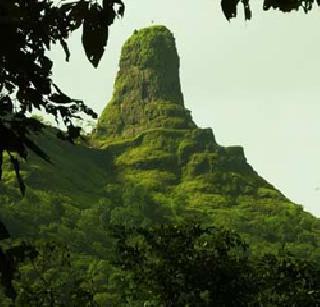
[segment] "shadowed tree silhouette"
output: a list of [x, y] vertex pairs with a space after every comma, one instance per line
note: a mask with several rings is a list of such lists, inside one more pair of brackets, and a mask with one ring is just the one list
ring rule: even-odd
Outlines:
[[[5, 293], [9, 298], [14, 299], [16, 295], [16, 292], [13, 286], [12, 282], [17, 269], [18, 264], [25, 260], [27, 258], [25, 257], [34, 258], [38, 255], [34, 247], [23, 242], [21, 244], [17, 245], [5, 250], [0, 246], [0, 284], [4, 287]], [[0, 220], [0, 241], [10, 238], [10, 236], [4, 224]]]
[[[317, 2], [318, 5], [320, 5], [320, 1], [318, 0], [263, 0], [263, 10], [276, 9], [280, 10], [280, 11], [285, 13], [293, 11], [298, 11], [301, 7], [306, 14], [312, 10], [314, 2]], [[242, 3], [244, 10], [244, 16], [245, 20], [250, 20], [252, 17], [252, 12], [249, 4], [249, 0], [221, 0], [221, 7], [224, 14], [227, 20], [236, 17], [238, 14], [238, 7], [239, 3]]]
[[131, 275], [132, 282], [125, 296], [127, 300], [150, 306], [285, 306], [320, 306], [320, 293], [319, 288], [320, 282], [319, 265], [307, 259], [300, 259], [283, 249], [274, 254], [266, 254], [261, 257], [252, 256], [248, 245], [236, 233], [222, 228], [210, 227], [202, 227], [196, 224], [188, 225], [163, 225], [159, 227], [139, 228], [128, 228], [117, 226], [112, 228], [112, 232], [116, 240], [116, 255], [114, 263], [124, 272]]
[[60, 90], [51, 78], [52, 72], [52, 61], [45, 55], [53, 44], [59, 42], [65, 52], [67, 62], [71, 56], [66, 41], [72, 31], [77, 30], [82, 26], [82, 43], [87, 57], [94, 67], [97, 67], [106, 46], [108, 37], [108, 28], [113, 22], [116, 17], [124, 15], [124, 5], [121, 0], [103, 0], [101, 4], [96, 1], [89, 0], [71, 1], [60, 1], [58, 5], [48, 0], [6, 0], [0, 2], [0, 35], [3, 42], [0, 47], [0, 171], [1, 180], [3, 153], [6, 151], [14, 168], [21, 192], [24, 194], [25, 188], [20, 173], [18, 157], [26, 159], [29, 149], [47, 161], [50, 161], [48, 156], [32, 141], [32, 133], [42, 132], [43, 126], [38, 120], [27, 115], [36, 109], [41, 110], [55, 117], [57, 122], [62, 121], [66, 127], [66, 132], [59, 131], [58, 137], [72, 141], [80, 135], [80, 127], [73, 125], [73, 119], [85, 114], [94, 117], [98, 115], [82, 101], [71, 98]]

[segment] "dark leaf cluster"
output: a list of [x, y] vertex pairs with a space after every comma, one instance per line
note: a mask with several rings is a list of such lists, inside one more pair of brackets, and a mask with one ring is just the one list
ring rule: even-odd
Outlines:
[[[301, 8], [306, 14], [312, 10], [315, 0], [263, 0], [263, 10], [268, 11], [266, 10], [273, 9], [277, 9], [285, 13], [293, 11], [297, 11]], [[221, 0], [221, 7], [223, 12], [225, 16], [228, 21], [232, 18], [236, 17], [238, 14], [238, 6], [241, 1], [244, 11], [244, 16], [245, 20], [250, 20], [252, 17], [252, 12], [250, 8], [249, 0]], [[317, 4], [320, 5], [320, 1], [316, 0]]]
[[83, 113], [96, 118], [97, 114], [81, 101], [69, 97], [61, 91], [51, 78], [53, 63], [46, 54], [53, 44], [60, 42], [66, 56], [66, 62], [71, 57], [67, 42], [70, 33], [82, 27], [82, 41], [87, 57], [94, 67], [97, 67], [107, 43], [108, 33], [108, 28], [117, 16], [123, 16], [125, 6], [121, 0], [105, 0], [101, 5], [97, 1], [87, 0], [54, 3], [48, 0], [2, 0], [0, 4], [0, 34], [2, 41], [0, 48], [0, 179], [3, 153], [7, 151], [16, 173], [21, 192], [24, 193], [25, 188], [19, 172], [19, 164], [17, 156], [26, 159], [28, 149], [48, 161], [48, 157], [32, 140], [30, 133], [39, 132], [44, 128], [38, 120], [28, 118], [28, 114], [37, 109], [55, 117], [56, 121], [62, 120], [67, 128], [66, 133], [59, 132], [64, 139], [73, 140], [79, 136], [81, 130], [74, 126], [72, 119]]
[[[7, 249], [0, 247], [0, 277], [1, 284], [4, 288], [6, 296], [12, 299], [16, 297], [16, 291], [14, 287], [12, 282], [17, 271], [18, 265], [22, 262], [27, 258], [31, 259], [36, 258], [38, 254], [35, 248], [31, 245], [22, 242]], [[4, 224], [0, 220], [0, 240], [4, 240], [9, 238], [10, 236]]]
[[168, 225], [149, 228], [133, 228], [117, 227], [113, 229], [113, 234], [117, 241], [116, 256], [114, 264], [126, 272], [133, 274], [133, 286], [128, 296], [134, 301], [157, 302], [154, 306], [318, 306], [320, 302], [320, 274], [319, 265], [308, 260], [298, 258], [283, 249], [277, 254], [267, 254], [261, 257], [257, 257], [250, 254], [248, 245], [242, 241], [236, 233], [220, 228], [210, 227], [204, 228], [194, 224], [181, 226]]
[[[233, 232], [213, 227], [203, 228], [198, 225], [175, 226], [171, 225], [164, 225], [150, 229], [137, 228], [129, 231], [124, 228], [116, 229], [118, 264], [125, 270], [134, 272], [134, 282], [137, 288], [146, 290], [143, 296], [147, 296], [151, 300], [152, 296], [160, 297], [160, 301], [166, 306], [244, 306], [243, 302], [248, 302], [247, 296], [252, 293], [252, 271], [248, 263], [248, 246]], [[135, 290], [133, 296], [138, 296], [140, 292]]]
[[18, 273], [15, 277], [15, 284], [19, 291], [14, 299], [16, 306], [97, 306], [94, 301], [93, 295], [89, 290], [82, 287], [84, 280], [79, 273], [73, 267], [70, 250], [64, 245], [54, 241], [45, 241], [33, 248], [37, 251], [36, 257], [32, 257], [31, 261], [20, 264]]

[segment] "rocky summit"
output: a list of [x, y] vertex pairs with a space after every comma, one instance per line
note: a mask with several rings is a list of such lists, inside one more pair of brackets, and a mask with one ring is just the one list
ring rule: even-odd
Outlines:
[[0, 218], [8, 227], [11, 234], [19, 238], [41, 236], [61, 239], [60, 232], [76, 252], [86, 250], [88, 254], [101, 257], [109, 252], [104, 248], [109, 244], [105, 235], [105, 226], [111, 224], [142, 226], [158, 223], [183, 221], [187, 219], [196, 219], [205, 224], [222, 226], [236, 230], [252, 245], [254, 252], [271, 252], [285, 246], [296, 254], [320, 259], [320, 220], [303, 210], [302, 206], [292, 203], [278, 190], [260, 176], [247, 161], [243, 148], [239, 146], [225, 147], [217, 144], [212, 129], [197, 127], [185, 106], [180, 84], [178, 55], [173, 34], [165, 26], [153, 26], [135, 31], [123, 46], [112, 98], [100, 116], [96, 128], [86, 142], [73, 145], [57, 139], [54, 128], [48, 128], [43, 136], [38, 137], [37, 142], [49, 155], [53, 164], [48, 164], [33, 155], [22, 167], [27, 189], [26, 197], [22, 199], [15, 184], [15, 175], [8, 162], [4, 167], [3, 179], [0, 183]]
[[153, 128], [159, 128], [186, 129], [195, 127], [190, 115], [189, 111], [185, 109], [183, 95], [181, 91], [179, 72], [180, 63], [176, 48], [174, 36], [165, 26], [154, 26], [149, 28], [137, 31], [127, 40], [122, 49], [118, 73], [115, 81], [113, 97], [104, 110], [99, 120], [97, 128], [97, 135], [101, 137], [134, 136], [145, 130]]
[[93, 144], [112, 154], [114, 170], [116, 168], [119, 180], [138, 182], [154, 190], [167, 193], [170, 191], [181, 192], [185, 195], [188, 205], [200, 208], [206, 203], [212, 208], [221, 208], [236, 204], [244, 198], [251, 202], [258, 200], [271, 198], [286, 201], [285, 197], [257, 174], [247, 162], [243, 148], [239, 146], [223, 147], [217, 144], [211, 128], [202, 129], [196, 126], [191, 117], [190, 112], [185, 108], [183, 96], [181, 90], [179, 72], [179, 60], [173, 35], [165, 26], [152, 26], [135, 32], [126, 42], [122, 49], [120, 60], [119, 69], [114, 86], [113, 96], [99, 118], [97, 127], [93, 136]]

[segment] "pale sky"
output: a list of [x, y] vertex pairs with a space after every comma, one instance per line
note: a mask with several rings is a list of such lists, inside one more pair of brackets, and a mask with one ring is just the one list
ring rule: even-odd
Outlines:
[[181, 61], [181, 82], [186, 107], [191, 110], [195, 121], [201, 127], [212, 127], [218, 142], [222, 145], [242, 145], [248, 161], [258, 173], [286, 195], [293, 202], [304, 205], [304, 209], [320, 217], [320, 94], [319, 90], [320, 52], [320, 10], [316, 9], [307, 16], [300, 12], [285, 14], [278, 12], [262, 12], [262, 2], [252, 1], [253, 11], [253, 21], [245, 22], [241, 15], [230, 23], [226, 21], [220, 9], [220, 2], [212, 0], [127, 0], [125, 18], [116, 21], [110, 30], [110, 37], [107, 49], [98, 69], [94, 69], [85, 57], [80, 41], [80, 33], [75, 33], [69, 41], [71, 49], [71, 59], [69, 63], [64, 63], [64, 54], [60, 47], [53, 48], [50, 55], [54, 60], [54, 79], [70, 97], [84, 99], [88, 105], [100, 114], [111, 97], [114, 80], [118, 67], [121, 46], [134, 30], [154, 24], [165, 24], [174, 34]]

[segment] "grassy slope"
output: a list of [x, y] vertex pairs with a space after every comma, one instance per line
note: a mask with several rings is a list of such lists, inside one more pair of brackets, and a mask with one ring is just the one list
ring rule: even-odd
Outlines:
[[250, 242], [255, 246], [256, 251], [270, 251], [280, 248], [284, 242], [287, 247], [301, 255], [308, 254], [319, 258], [319, 247], [320, 221], [308, 213], [304, 212], [301, 206], [292, 203], [280, 192], [258, 175], [247, 162], [241, 147], [223, 148], [216, 143], [210, 129], [177, 130], [173, 129], [153, 129], [144, 132], [135, 138], [125, 140], [115, 143], [106, 143], [104, 150], [109, 151], [115, 157], [113, 163], [117, 180], [121, 183], [130, 182], [144, 186], [154, 198], [164, 205], [169, 204], [174, 207], [183, 207], [180, 216], [194, 215], [201, 215], [204, 221], [235, 229], [241, 233]]
[[[175, 212], [173, 219], [200, 216], [203, 222], [232, 228], [240, 232], [259, 251], [278, 249], [284, 242], [292, 250], [302, 255], [308, 254], [318, 258], [320, 242], [320, 220], [303, 211], [301, 206], [293, 204], [271, 185], [260, 177], [247, 162], [240, 147], [224, 148], [216, 144], [211, 129], [176, 130], [172, 129], [154, 129], [147, 131], [132, 139], [120, 139], [115, 142], [108, 143], [100, 149], [89, 148], [83, 145], [73, 145], [56, 139], [54, 129], [49, 129], [38, 141], [51, 157], [53, 166], [33, 156], [22, 167], [27, 187], [26, 197], [22, 199], [16, 187], [14, 173], [11, 169], [4, 172], [0, 198], [1, 203], [0, 212], [1, 219], [5, 222], [12, 234], [18, 237], [36, 237], [58, 236], [59, 225], [67, 226], [71, 237], [83, 215], [90, 213], [98, 228], [103, 226], [99, 217], [106, 210], [112, 210], [123, 205], [123, 201], [117, 201], [122, 197], [113, 192], [106, 192], [109, 186], [115, 186], [121, 193], [126, 185], [140, 186], [158, 206], [168, 208]], [[91, 239], [99, 244], [99, 236]]]
[[[105, 153], [94, 149], [87, 148], [81, 145], [74, 145], [56, 138], [54, 129], [48, 128], [43, 135], [37, 137], [37, 142], [50, 157], [52, 165], [31, 154], [26, 163], [21, 163], [22, 172], [27, 188], [25, 197], [21, 196], [17, 188], [14, 171], [8, 161], [5, 162], [3, 180], [0, 184], [0, 213], [1, 217], [13, 234], [23, 234], [26, 227], [28, 229], [25, 235], [37, 233], [41, 224], [50, 224], [50, 213], [53, 219], [58, 212], [55, 212], [61, 204], [67, 204], [71, 207], [80, 208], [89, 208], [98, 201], [102, 194], [104, 184], [108, 182], [110, 174], [108, 162], [110, 160]], [[30, 225], [30, 220], [34, 221], [34, 225]], [[42, 221], [40, 215], [42, 214], [45, 215]]]

